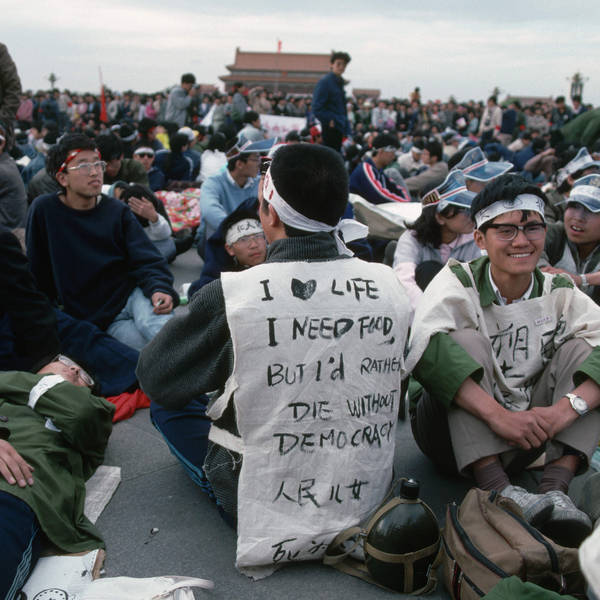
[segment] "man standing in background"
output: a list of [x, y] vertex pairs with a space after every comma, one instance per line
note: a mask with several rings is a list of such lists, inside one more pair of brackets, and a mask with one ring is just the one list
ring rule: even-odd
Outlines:
[[186, 123], [187, 111], [196, 92], [194, 86], [196, 80], [194, 75], [190, 73], [182, 74], [180, 86], [174, 86], [168, 97], [165, 118], [168, 121], [177, 123], [179, 127], [183, 127]]
[[331, 71], [318, 82], [313, 93], [313, 109], [315, 116], [321, 121], [323, 140], [323, 144], [340, 152], [343, 137], [350, 133], [350, 129], [346, 111], [346, 99], [344, 89], [345, 81], [342, 76], [351, 58], [349, 54], [344, 52], [333, 52], [330, 59]]

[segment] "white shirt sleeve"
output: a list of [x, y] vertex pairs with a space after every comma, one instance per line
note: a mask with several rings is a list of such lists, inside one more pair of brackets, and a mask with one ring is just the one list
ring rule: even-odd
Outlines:
[[148, 226], [144, 228], [144, 230], [150, 240], [155, 241], [166, 239], [171, 236], [171, 229], [168, 222], [162, 215], [158, 214], [158, 219], [156, 223], [149, 222]]

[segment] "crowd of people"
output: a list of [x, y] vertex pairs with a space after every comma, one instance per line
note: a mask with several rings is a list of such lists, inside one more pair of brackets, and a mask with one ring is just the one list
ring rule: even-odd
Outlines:
[[[186, 72], [167, 93], [75, 94], [68, 91], [22, 92], [14, 64], [3, 45], [0, 54], [0, 233], [3, 291], [0, 307], [0, 368], [0, 391], [12, 424], [0, 427], [0, 530], [11, 532], [10, 557], [0, 568], [0, 594], [13, 599], [39, 556], [42, 538], [71, 553], [99, 546], [101, 536], [83, 515], [83, 483], [101, 463], [114, 407], [100, 398], [142, 391], [150, 398], [150, 418], [189, 474], [238, 532], [238, 567], [279, 561], [273, 519], [290, 535], [287, 557], [315, 557], [309, 545], [332, 540], [326, 521], [341, 530], [369, 516], [390, 486], [401, 380], [411, 379], [411, 424], [417, 445], [442, 471], [471, 478], [476, 486], [510, 498], [529, 522], [564, 545], [577, 546], [591, 533], [600, 511], [576, 506], [568, 494], [571, 478], [586, 471], [600, 439], [600, 113], [574, 96], [569, 107], [563, 97], [522, 106], [518, 99], [459, 102], [423, 101], [418, 87], [405, 99], [346, 98], [343, 75], [351, 60], [347, 52], [332, 52], [331, 71], [320, 80], [311, 97], [282, 95], [236, 83], [230, 93], [200, 93], [194, 75]], [[354, 220], [353, 197], [369, 204], [408, 203], [420, 205], [420, 215], [396, 240], [382, 239]], [[194, 226], [175, 229], [163, 192], [191, 190], [200, 211]], [[197, 278], [183, 296], [176, 291], [169, 263], [194, 244], [200, 257]], [[265, 114], [305, 118], [305, 126], [281, 140], [270, 138], [260, 123]], [[545, 452], [541, 482], [535, 493], [512, 484], [512, 476]], [[370, 485], [351, 507], [337, 496], [344, 476]], [[363, 401], [362, 426], [342, 409], [350, 397]], [[58, 448], [77, 469], [71, 476], [47, 455]], [[46, 484], [66, 479], [65, 498], [47, 499]], [[376, 387], [393, 409], [363, 408]], [[173, 309], [189, 298], [189, 305], [176, 317]], [[312, 413], [310, 433], [300, 422]]]

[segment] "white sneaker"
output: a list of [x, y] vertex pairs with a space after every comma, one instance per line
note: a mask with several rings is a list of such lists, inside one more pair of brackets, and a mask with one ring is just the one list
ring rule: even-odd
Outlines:
[[535, 527], [539, 526], [543, 522], [550, 518], [554, 508], [554, 503], [552, 499], [545, 494], [537, 494], [531, 493], [519, 486], [511, 485], [504, 488], [500, 493], [501, 496], [506, 497], [514, 501], [520, 508], [526, 521]]
[[542, 526], [541, 531], [557, 543], [564, 546], [571, 547], [578, 547], [585, 538], [591, 534], [592, 530], [592, 522], [589, 516], [583, 511], [578, 509], [570, 497], [559, 490], [553, 490], [544, 494], [553, 502], [553, 509], [549, 519]]

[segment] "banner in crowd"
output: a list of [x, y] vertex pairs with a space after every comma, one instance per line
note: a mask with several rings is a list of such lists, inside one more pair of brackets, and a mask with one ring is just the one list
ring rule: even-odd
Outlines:
[[283, 140], [290, 131], [297, 131], [299, 132], [306, 127], [306, 119], [302, 117], [294, 117], [274, 115], [262, 114], [260, 116], [261, 126], [267, 133], [267, 138], [278, 137]]
[[[306, 127], [306, 119], [302, 117], [292, 117], [275, 115], [261, 114], [260, 117], [261, 126], [267, 134], [267, 138], [278, 137], [283, 140], [290, 131], [300, 131]], [[214, 105], [202, 120], [200, 124], [206, 127], [212, 125], [214, 110]]]

